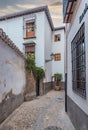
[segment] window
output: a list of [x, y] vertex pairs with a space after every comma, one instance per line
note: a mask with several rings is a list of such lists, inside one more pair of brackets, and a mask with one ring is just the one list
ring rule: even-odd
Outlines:
[[56, 42], [61, 40], [61, 36], [62, 35], [58, 34], [54, 36], [54, 41]]
[[85, 28], [84, 24], [83, 24], [76, 35], [71, 44], [72, 56], [72, 78], [73, 90], [83, 97], [85, 98], [86, 96], [86, 66], [85, 51], [85, 33], [84, 35]]
[[35, 59], [35, 43], [31, 43], [27, 44], [23, 44], [25, 45], [25, 53], [30, 55], [31, 58]]
[[54, 53], [54, 60], [56, 61], [60, 61], [61, 59], [61, 54], [60, 53], [56, 53], [55, 55]]
[[26, 21], [26, 38], [31, 38], [35, 37], [35, 21], [33, 20], [28, 20], [30, 21]]

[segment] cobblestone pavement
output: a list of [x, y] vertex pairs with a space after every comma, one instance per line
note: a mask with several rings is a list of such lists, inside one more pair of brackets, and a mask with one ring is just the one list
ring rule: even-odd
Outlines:
[[64, 91], [54, 91], [54, 90], [43, 96], [41, 96], [34, 100], [29, 102], [25, 102], [9, 116], [0, 126], [0, 130], [75, 130], [69, 118], [65, 112], [64, 109]]

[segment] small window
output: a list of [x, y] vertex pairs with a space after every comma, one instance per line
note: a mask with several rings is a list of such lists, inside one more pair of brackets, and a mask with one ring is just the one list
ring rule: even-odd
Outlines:
[[61, 40], [61, 36], [62, 35], [58, 34], [54, 36], [54, 41], [56, 42]]
[[31, 20], [27, 21], [26, 22], [26, 38], [31, 38], [35, 37], [35, 21], [34, 20], [30, 21]]
[[54, 53], [54, 60], [56, 61], [60, 61], [61, 59], [61, 54], [60, 53], [56, 53], [55, 55]]

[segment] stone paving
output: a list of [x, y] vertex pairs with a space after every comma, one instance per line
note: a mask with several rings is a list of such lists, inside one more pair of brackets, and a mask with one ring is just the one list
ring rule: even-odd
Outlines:
[[54, 91], [54, 90], [43, 96], [41, 96], [32, 101], [28, 102], [25, 102], [9, 116], [0, 126], [0, 130], [75, 130], [67, 114], [65, 113], [64, 108], [64, 91]]

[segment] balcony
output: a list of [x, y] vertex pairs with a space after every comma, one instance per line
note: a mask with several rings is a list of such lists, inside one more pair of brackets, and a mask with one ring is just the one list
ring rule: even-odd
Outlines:
[[78, 0], [63, 0], [63, 11], [64, 19], [64, 23], [70, 23], [72, 18], [73, 14], [77, 1]]

